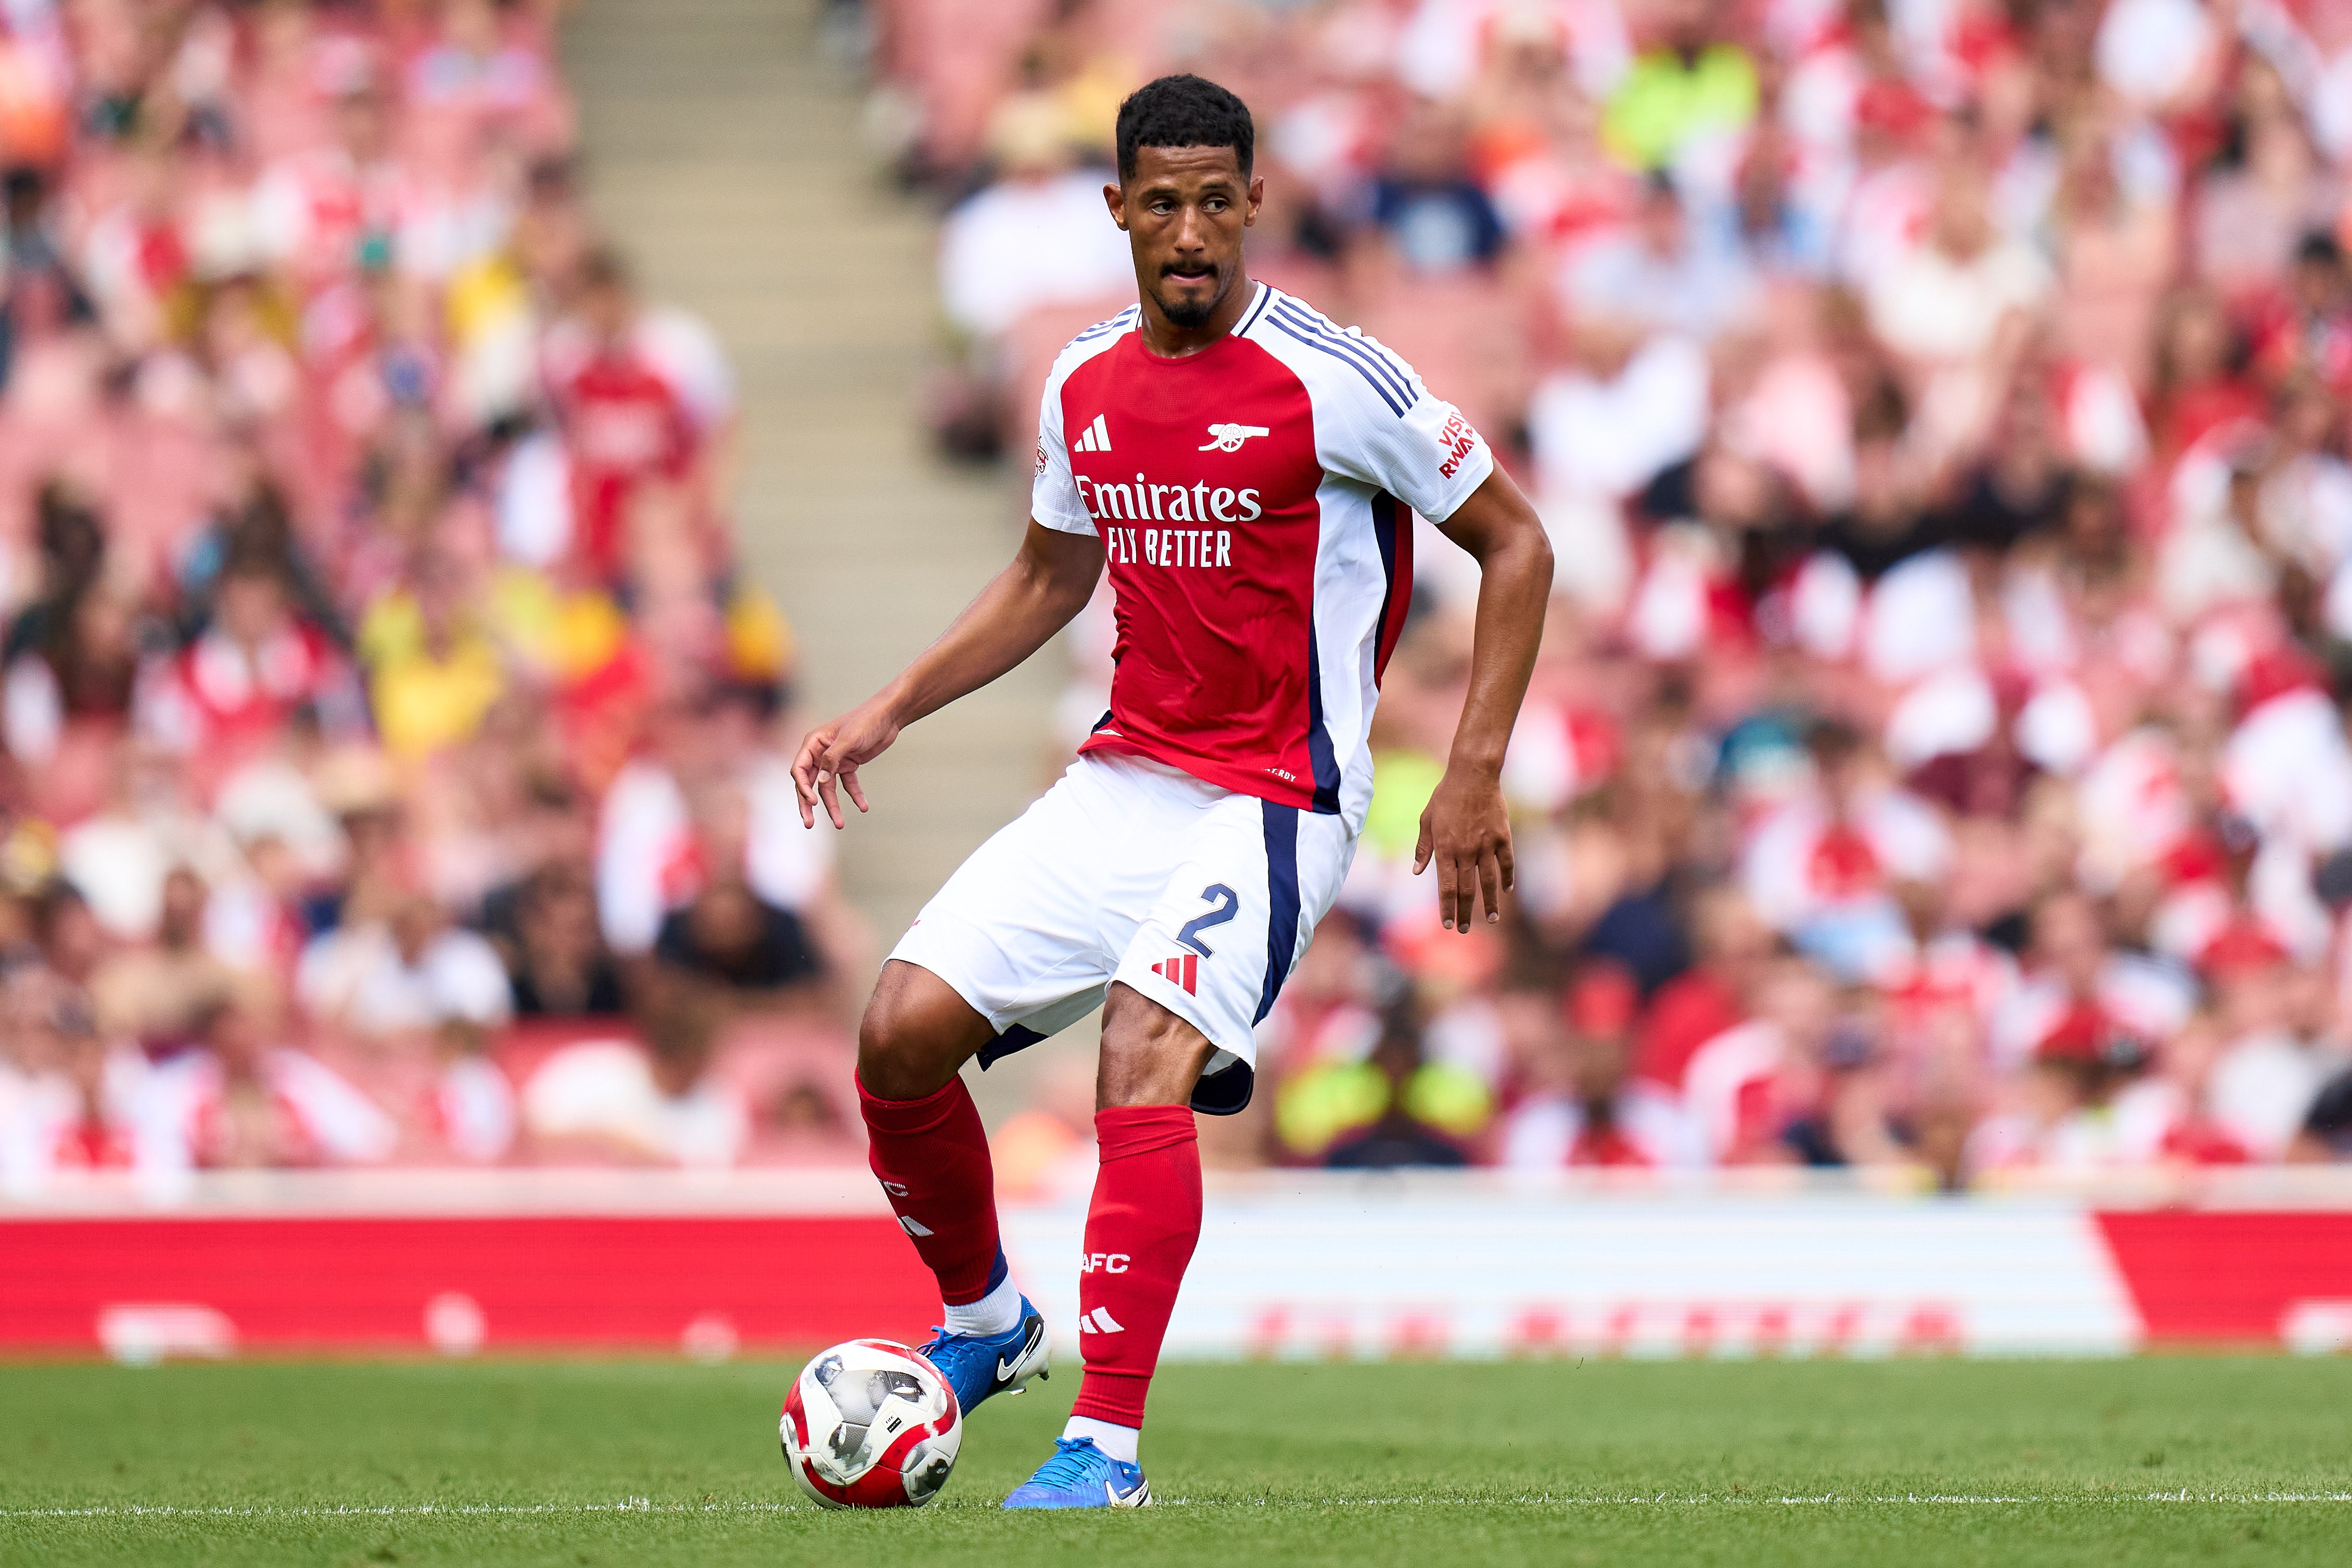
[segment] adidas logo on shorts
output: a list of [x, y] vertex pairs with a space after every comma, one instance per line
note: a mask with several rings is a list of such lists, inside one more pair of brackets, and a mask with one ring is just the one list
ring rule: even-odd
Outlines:
[[1197, 994], [1198, 955], [1187, 952], [1151, 966], [1151, 971], [1182, 988], [1188, 994]]

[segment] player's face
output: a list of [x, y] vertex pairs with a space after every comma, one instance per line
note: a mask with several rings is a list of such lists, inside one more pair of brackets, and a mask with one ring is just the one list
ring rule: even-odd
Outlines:
[[1263, 194], [1263, 178], [1243, 179], [1234, 148], [1192, 146], [1139, 148], [1133, 176], [1122, 184], [1106, 186], [1106, 197], [1115, 220], [1129, 236], [1140, 288], [1173, 325], [1191, 328], [1205, 325], [1242, 276], [1243, 232], [1254, 223]]

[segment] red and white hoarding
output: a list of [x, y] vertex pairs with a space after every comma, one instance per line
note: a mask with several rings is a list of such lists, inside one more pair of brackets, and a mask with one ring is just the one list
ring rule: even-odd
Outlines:
[[[1170, 1354], [1195, 1358], [1559, 1355], [2109, 1354], [2163, 1345], [2255, 1344], [2316, 1352], [2352, 1348], [2352, 1182], [2323, 1171], [2247, 1173], [2178, 1186], [1940, 1197], [1848, 1182], [1528, 1183], [1487, 1176], [1287, 1176], [1213, 1181], [1206, 1228], [1167, 1340]], [[804, 1347], [865, 1333], [919, 1338], [938, 1314], [929, 1282], [863, 1170], [731, 1175], [595, 1172], [223, 1176], [201, 1180], [163, 1206], [101, 1182], [0, 1206], [0, 1353], [121, 1355], [425, 1350], [656, 1350], [703, 1354]], [[1019, 1276], [1070, 1344], [1084, 1196], [1005, 1207], [1003, 1238]]]

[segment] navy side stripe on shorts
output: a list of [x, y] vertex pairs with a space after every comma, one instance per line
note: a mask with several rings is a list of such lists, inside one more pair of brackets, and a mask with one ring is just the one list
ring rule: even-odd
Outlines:
[[1298, 808], [1262, 800], [1269, 907], [1265, 977], [1253, 1025], [1266, 1019], [1288, 974], [1297, 951], [1301, 908], [1297, 870]]

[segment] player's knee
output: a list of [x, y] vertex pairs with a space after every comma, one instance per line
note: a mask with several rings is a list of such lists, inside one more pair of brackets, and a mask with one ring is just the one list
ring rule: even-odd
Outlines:
[[920, 1099], [942, 1087], [977, 1047], [966, 1037], [971, 1032], [961, 1019], [938, 1017], [941, 1010], [919, 984], [909, 984], [896, 966], [887, 966], [862, 1020], [859, 1030], [857, 1076], [869, 1092], [887, 1100]]
[[1105, 1013], [1097, 1080], [1097, 1109], [1187, 1103], [1201, 1074], [1214, 1053], [1214, 1047], [1195, 1027], [1123, 985], [1113, 986]]
[[903, 1008], [891, 1007], [878, 992], [866, 1010], [859, 1030], [857, 1076], [869, 1092], [885, 1099], [914, 1099], [935, 1091], [945, 1081], [923, 1071], [918, 1034]]

